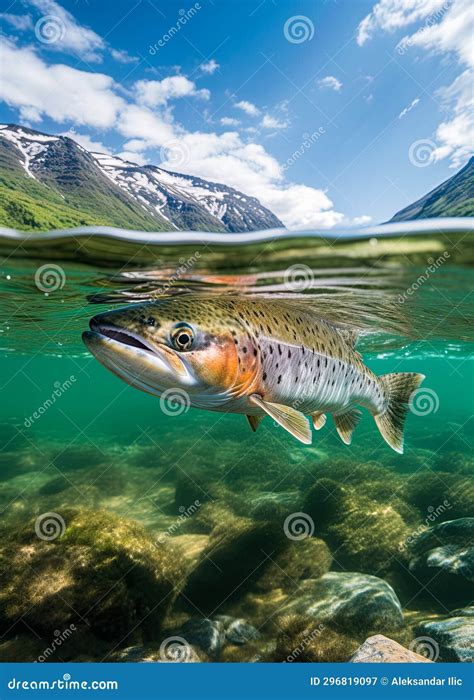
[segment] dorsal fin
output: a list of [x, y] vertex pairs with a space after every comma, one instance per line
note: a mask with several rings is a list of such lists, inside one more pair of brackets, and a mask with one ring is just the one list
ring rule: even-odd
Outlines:
[[274, 403], [266, 401], [259, 395], [254, 394], [249, 397], [249, 400], [260, 408], [269, 415], [282, 427], [304, 444], [311, 444], [312, 440], [312, 435], [310, 425], [308, 420], [301, 412], [283, 404]]

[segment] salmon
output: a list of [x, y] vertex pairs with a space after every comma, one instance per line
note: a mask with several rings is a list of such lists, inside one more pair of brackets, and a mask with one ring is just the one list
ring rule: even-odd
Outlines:
[[184, 392], [191, 406], [204, 410], [244, 414], [254, 431], [267, 415], [301, 442], [309, 445], [312, 441], [311, 423], [317, 431], [325, 425], [327, 413], [332, 415], [338, 433], [344, 443], [350, 444], [363, 407], [371, 413], [384, 440], [397, 452], [403, 453], [403, 429], [411, 395], [424, 379], [424, 375], [410, 372], [375, 375], [364, 363], [356, 347], [358, 333], [350, 328], [317, 318], [313, 312], [290, 300], [190, 296], [168, 298], [102, 313], [92, 318], [83, 339], [90, 352], [108, 369], [136, 388], [158, 396], [175, 387]]

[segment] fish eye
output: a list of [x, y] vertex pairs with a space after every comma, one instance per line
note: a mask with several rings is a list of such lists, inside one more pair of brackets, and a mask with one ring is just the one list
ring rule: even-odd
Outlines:
[[171, 342], [174, 348], [180, 351], [190, 350], [193, 345], [194, 341], [194, 332], [191, 326], [183, 323], [175, 326], [171, 333]]

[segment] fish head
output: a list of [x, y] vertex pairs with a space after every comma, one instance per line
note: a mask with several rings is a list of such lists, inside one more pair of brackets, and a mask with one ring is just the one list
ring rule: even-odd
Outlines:
[[231, 322], [223, 316], [213, 313], [213, 307], [201, 301], [192, 302], [172, 298], [154, 302], [126, 307], [94, 316], [90, 322], [90, 330], [83, 333], [83, 340], [90, 352], [108, 369], [132, 386], [152, 394], [159, 395], [169, 389], [180, 388], [187, 393], [192, 404], [211, 408], [214, 401], [217, 405], [231, 394], [238, 374], [238, 359]]

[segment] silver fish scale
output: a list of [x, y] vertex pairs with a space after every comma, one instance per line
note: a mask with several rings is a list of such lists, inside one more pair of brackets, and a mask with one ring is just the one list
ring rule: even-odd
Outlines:
[[298, 346], [275, 340], [261, 338], [263, 380], [266, 400], [291, 406], [305, 414], [321, 411], [340, 413], [356, 404], [378, 411], [384, 406], [385, 400], [377, 378], [367, 369], [361, 371], [350, 363], [321, 354], [303, 346]]

